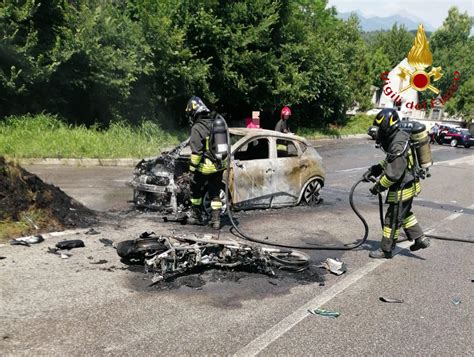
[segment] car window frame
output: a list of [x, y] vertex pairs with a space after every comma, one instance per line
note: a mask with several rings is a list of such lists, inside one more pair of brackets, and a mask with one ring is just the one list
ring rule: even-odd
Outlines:
[[[275, 149], [275, 159], [288, 159], [301, 158], [304, 152], [301, 148], [298, 141], [290, 138], [280, 137], [274, 137]], [[285, 140], [291, 142], [295, 146], [298, 153], [298, 155], [296, 156], [282, 157], [278, 157], [278, 152], [276, 148], [277, 148], [277, 141], [280, 140]]]
[[[272, 159], [272, 142], [270, 137], [262, 135], [257, 135], [259, 136], [252, 136], [247, 138], [241, 143], [237, 142], [238, 146], [233, 150], [232, 151], [232, 160], [237, 160], [247, 162], [252, 162], [262, 160], [268, 160]], [[235, 159], [235, 154], [244, 146], [251, 142], [259, 139], [263, 139], [267, 140], [268, 144], [268, 158], [260, 159], [247, 160]]]

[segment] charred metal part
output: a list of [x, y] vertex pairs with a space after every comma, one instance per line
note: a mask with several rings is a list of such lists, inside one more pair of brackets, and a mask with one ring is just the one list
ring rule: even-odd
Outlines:
[[292, 250], [285, 250], [245, 245], [232, 240], [224, 241], [195, 236], [193, 237], [174, 235], [170, 237], [147, 233], [144, 238], [140, 238], [133, 241], [125, 241], [117, 244], [117, 252], [124, 260], [144, 262], [146, 273], [153, 273], [153, 283], [172, 278], [189, 272], [198, 267], [241, 268], [249, 268], [260, 273], [275, 276], [274, 269], [283, 269], [297, 272], [304, 270], [309, 266], [309, 258], [306, 254]]

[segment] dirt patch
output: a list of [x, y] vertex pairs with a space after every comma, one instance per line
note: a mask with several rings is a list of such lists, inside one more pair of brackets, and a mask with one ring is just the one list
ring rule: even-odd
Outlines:
[[77, 227], [86, 227], [97, 221], [95, 212], [87, 208], [69, 196], [57, 187], [43, 182], [39, 177], [27, 171], [15, 163], [7, 162], [2, 156], [0, 158], [0, 239], [10, 238], [33, 233], [38, 233]]

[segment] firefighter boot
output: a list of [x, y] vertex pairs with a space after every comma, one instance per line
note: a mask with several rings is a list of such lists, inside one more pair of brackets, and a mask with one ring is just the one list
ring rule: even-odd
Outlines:
[[394, 246], [394, 241], [388, 238], [383, 237], [381, 242], [381, 246], [378, 250], [372, 251], [369, 253], [369, 257], [377, 259], [388, 259], [392, 258], [392, 250], [395, 245]]
[[201, 225], [203, 224], [201, 208], [198, 206], [193, 206], [192, 209], [190, 217], [188, 217], [187, 222], [187, 224], [196, 225]]
[[213, 229], [218, 230], [221, 228], [221, 224], [220, 219], [221, 210], [219, 209], [215, 209], [211, 211], [211, 222], [210, 222]]
[[410, 250], [412, 251], [416, 251], [420, 249], [424, 249], [430, 246], [430, 239], [427, 237], [423, 235], [420, 237], [415, 239], [415, 240], [414, 244], [410, 246]]

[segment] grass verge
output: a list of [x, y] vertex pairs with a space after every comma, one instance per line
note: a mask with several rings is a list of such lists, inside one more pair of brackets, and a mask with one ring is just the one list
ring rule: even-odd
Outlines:
[[163, 149], [176, 144], [185, 138], [188, 133], [184, 131], [165, 132], [159, 125], [151, 121], [145, 121], [135, 127], [122, 122], [111, 124], [107, 130], [102, 130], [96, 127], [88, 128], [84, 126], [75, 126], [66, 124], [54, 116], [45, 114], [38, 115], [12, 116], [0, 121], [0, 154], [12, 158], [117, 158], [139, 158], [156, 155]]

